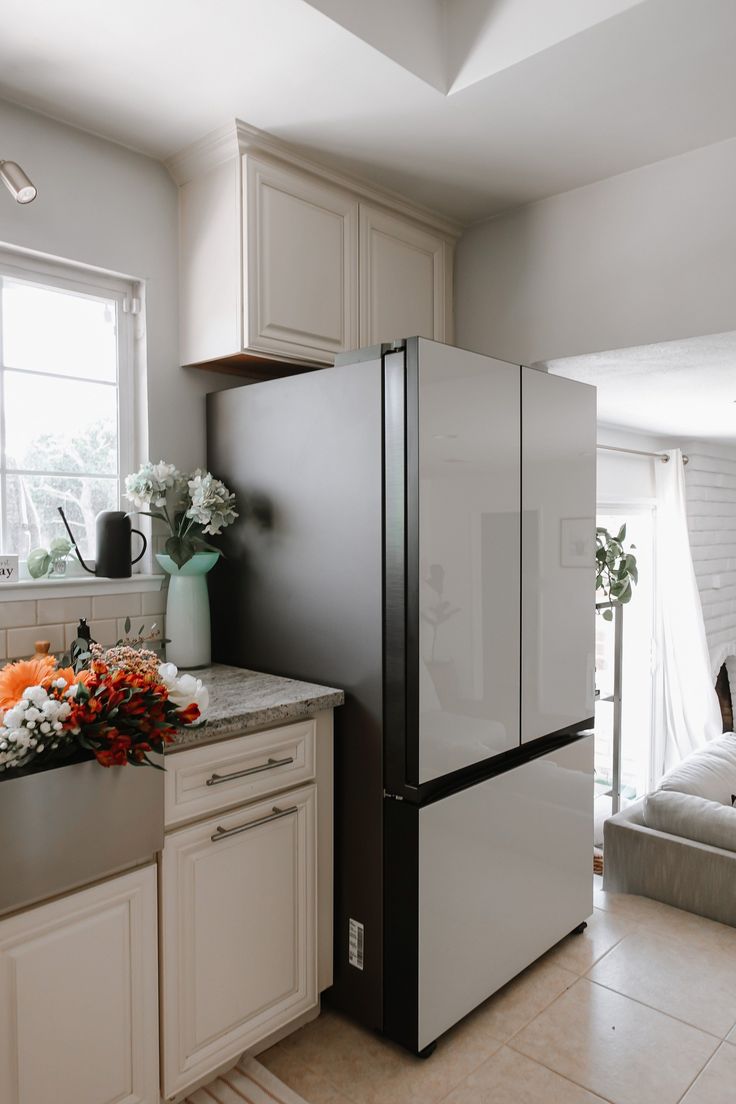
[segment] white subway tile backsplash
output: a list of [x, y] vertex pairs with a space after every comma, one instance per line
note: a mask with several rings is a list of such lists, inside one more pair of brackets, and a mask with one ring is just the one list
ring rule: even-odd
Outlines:
[[141, 594], [142, 604], [142, 613], [145, 615], [162, 613], [165, 611], [166, 597], [166, 593], [163, 588], [161, 590], [153, 592], [148, 592]]
[[[90, 632], [93, 640], [105, 646], [110, 646], [116, 643], [119, 638], [117, 631], [117, 621], [113, 619], [104, 619], [98, 620], [92, 619], [89, 623]], [[65, 625], [65, 639], [67, 648], [76, 637], [77, 622], [70, 622]]]
[[92, 600], [92, 617], [97, 618], [121, 618], [138, 616], [141, 612], [141, 595], [137, 593], [116, 595], [95, 596]]
[[0, 628], [11, 628], [22, 627], [37, 624], [36, 601], [3, 602], [0, 594]]
[[52, 623], [65, 622], [73, 620], [77, 623], [80, 618], [90, 619], [92, 615], [92, 600], [87, 597], [76, 598], [39, 599], [37, 605], [37, 621], [44, 623]]
[[53, 625], [33, 625], [29, 627], [7, 629], [7, 650], [10, 658], [24, 658], [33, 655], [37, 641], [49, 641], [51, 653], [63, 652], [65, 643], [63, 627], [61, 624]]
[[3, 601], [0, 591], [0, 660], [24, 658], [32, 654], [37, 640], [49, 640], [53, 652], [62, 653], [75, 637], [78, 622], [81, 617], [87, 619], [94, 639], [109, 647], [125, 635], [124, 626], [126, 617], [131, 617], [131, 635], [137, 635], [139, 627], [144, 623], [146, 633], [150, 631], [152, 623], [157, 622], [163, 636], [165, 593], [157, 592], [144, 593], [134, 590], [127, 590], [123, 593], [110, 595], [88, 595], [72, 598], [41, 598], [37, 600]]
[[[164, 616], [162, 615], [145, 616], [141, 615], [131, 619], [130, 634], [131, 637], [137, 637], [139, 634], [145, 637], [150, 636], [154, 629], [158, 630], [157, 640], [161, 640], [164, 635]], [[119, 638], [125, 636], [125, 618], [120, 618], [117, 623], [117, 630]]]

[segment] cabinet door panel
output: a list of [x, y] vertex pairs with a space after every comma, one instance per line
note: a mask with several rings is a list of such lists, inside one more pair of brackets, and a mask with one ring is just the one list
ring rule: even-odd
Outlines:
[[[316, 960], [316, 788], [312, 785], [182, 829], [167, 837], [163, 861], [163, 989], [164, 1088], [166, 1097], [190, 1086], [317, 1003]], [[220, 839], [211, 838], [234, 828], [245, 829]]]
[[61, 1104], [158, 1104], [158, 1028], [156, 870], [152, 866], [0, 921], [0, 1099], [5, 1104], [40, 1104], [43, 1100]]
[[522, 741], [529, 741], [583, 722], [593, 716], [594, 646], [594, 573], [596, 408], [595, 388], [528, 368], [522, 368]]
[[246, 156], [244, 160], [245, 254], [246, 347], [331, 363], [336, 353], [352, 349], [357, 342], [357, 203], [352, 197], [309, 176]]
[[418, 335], [443, 342], [449, 338], [446, 329], [448, 247], [443, 239], [410, 222], [361, 204], [360, 213], [360, 340], [362, 347]]

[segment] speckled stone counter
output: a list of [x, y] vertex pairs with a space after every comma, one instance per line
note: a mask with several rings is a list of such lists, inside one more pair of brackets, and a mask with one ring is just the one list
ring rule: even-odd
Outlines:
[[207, 668], [191, 672], [205, 684], [209, 691], [210, 701], [205, 724], [180, 730], [173, 743], [166, 748], [167, 753], [222, 740], [254, 730], [301, 719], [312, 716], [321, 710], [337, 707], [343, 703], [344, 695], [341, 690], [230, 666], [215, 664]]

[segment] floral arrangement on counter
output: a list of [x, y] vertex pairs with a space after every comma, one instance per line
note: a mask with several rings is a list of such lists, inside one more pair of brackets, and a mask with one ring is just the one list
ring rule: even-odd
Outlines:
[[125, 478], [126, 496], [138, 512], [161, 521], [168, 527], [170, 534], [165, 545], [166, 552], [180, 569], [197, 553], [204, 551], [219, 551], [204, 539], [205, 535], [219, 535], [223, 528], [231, 524], [238, 516], [234, 508], [235, 495], [209, 472], [197, 468], [192, 474], [183, 474], [173, 465], [161, 461], [156, 464], [147, 462], [135, 473]]
[[0, 775], [29, 768], [39, 769], [93, 755], [102, 766], [147, 765], [161, 769], [147, 756], [151, 752], [162, 752], [165, 744], [172, 742], [178, 728], [201, 721], [208, 702], [208, 692], [200, 680], [190, 675], [180, 676], [175, 665], [161, 662], [155, 652], [123, 644], [107, 649], [93, 643], [84, 669], [60, 665], [54, 656], [41, 655], [0, 668]]

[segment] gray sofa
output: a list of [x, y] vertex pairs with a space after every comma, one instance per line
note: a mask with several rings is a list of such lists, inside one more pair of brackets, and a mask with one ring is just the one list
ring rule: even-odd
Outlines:
[[604, 889], [649, 897], [720, 922], [736, 926], [736, 808], [732, 804], [736, 796], [736, 734], [726, 733], [689, 756], [664, 777], [657, 790], [606, 821], [604, 825]]

